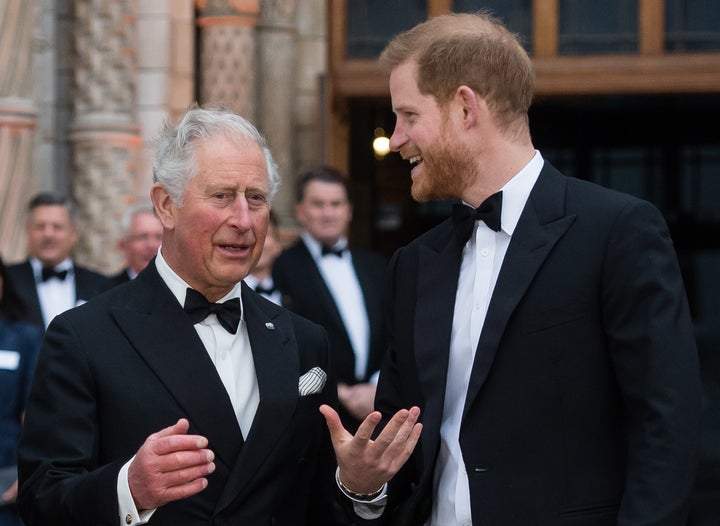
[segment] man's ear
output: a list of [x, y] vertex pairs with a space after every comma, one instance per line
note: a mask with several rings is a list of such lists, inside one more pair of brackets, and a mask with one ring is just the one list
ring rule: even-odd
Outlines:
[[157, 215], [164, 228], [170, 230], [174, 228], [176, 207], [165, 187], [158, 183], [155, 183], [151, 189], [150, 196]]
[[472, 128], [478, 121], [480, 112], [484, 106], [484, 102], [475, 91], [463, 84], [462, 86], [458, 87], [455, 93], [454, 100], [462, 110], [463, 114], [463, 123], [466, 129]]

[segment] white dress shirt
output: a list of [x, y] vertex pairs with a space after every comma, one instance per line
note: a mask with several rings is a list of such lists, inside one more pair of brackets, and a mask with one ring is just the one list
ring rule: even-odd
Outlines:
[[369, 351], [370, 333], [369, 320], [361, 287], [352, 262], [352, 257], [345, 238], [341, 238], [332, 248], [343, 252], [340, 257], [330, 254], [323, 257], [321, 244], [305, 231], [301, 235], [303, 241], [314, 259], [339, 311], [349, 337], [355, 356], [355, 374], [357, 381], [365, 378]]
[[31, 258], [30, 260], [35, 280], [37, 293], [44, 322], [46, 328], [55, 316], [78, 305], [76, 297], [75, 279], [73, 263], [71, 259], [67, 258], [53, 268], [58, 271], [67, 271], [67, 277], [63, 280], [53, 277], [46, 281], [42, 281], [42, 273], [43, 263], [36, 258]]
[[[241, 283], [238, 283], [219, 303], [235, 298], [240, 299], [242, 312], [240, 324], [237, 333], [233, 335], [223, 328], [214, 314], [195, 324], [194, 327], [211, 359], [226, 390], [235, 413], [238, 424], [244, 437], [248, 436], [259, 402], [259, 389], [242, 304]], [[132, 459], [124, 465], [119, 474], [117, 486], [121, 526], [145, 524], [156, 510], [145, 511], [140, 515], [134, 504], [129, 488], [127, 474]], [[162, 256], [161, 246], [155, 261], [160, 276], [181, 305], [184, 305], [186, 292], [189, 285], [172, 270]]]
[[459, 441], [462, 415], [476, 351], [492, 294], [509, 244], [529, 195], [538, 177], [544, 162], [537, 150], [531, 161], [502, 188], [501, 231], [495, 232], [482, 222], [476, 222], [473, 233], [464, 247], [454, 310], [445, 398], [440, 434], [440, 449], [435, 468], [431, 519], [427, 524], [431, 526], [470, 526], [472, 522], [469, 483]]
[[[476, 222], [471, 236], [463, 250], [453, 317], [445, 398], [440, 433], [440, 449], [435, 466], [431, 516], [425, 526], [472, 526], [471, 503], [468, 478], [459, 441], [462, 416], [476, 350], [494, 288], [511, 238], [530, 193], [545, 162], [537, 150], [531, 161], [502, 188], [503, 193], [501, 217], [501, 231], [495, 232], [482, 222]], [[384, 490], [372, 503], [353, 502], [354, 512], [364, 519], [374, 519], [382, 514], [386, 501], [386, 495]]]

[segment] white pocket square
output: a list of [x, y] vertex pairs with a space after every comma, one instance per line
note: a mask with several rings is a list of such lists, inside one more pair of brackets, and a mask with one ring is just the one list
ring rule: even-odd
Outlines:
[[327, 374], [319, 367], [314, 367], [299, 378], [298, 390], [300, 396], [307, 396], [321, 392], [327, 380]]

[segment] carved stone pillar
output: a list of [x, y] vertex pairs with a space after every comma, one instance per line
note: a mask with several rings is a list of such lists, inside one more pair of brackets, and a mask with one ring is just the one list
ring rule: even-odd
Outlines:
[[255, 29], [257, 25], [260, 0], [195, 0], [199, 13], [197, 23], [200, 29], [200, 104], [219, 104], [255, 122], [255, 84], [256, 80], [255, 37]]
[[135, 9], [134, 0], [75, 0], [74, 39], [76, 58], [74, 69], [75, 90], [74, 97], [74, 120], [71, 127], [71, 140], [73, 148], [73, 172], [70, 185], [79, 210], [80, 234], [75, 256], [79, 261], [102, 272], [111, 273], [123, 265], [122, 256], [115, 248], [120, 232], [120, 219], [126, 207], [134, 198], [137, 158], [141, 144], [141, 137], [135, 119], [135, 84], [136, 68]]
[[294, 116], [293, 106], [296, 81], [295, 83], [297, 35], [295, 23], [297, 0], [264, 0], [261, 7], [258, 37], [258, 57], [260, 77], [258, 84], [258, 125], [266, 137], [279, 168], [283, 183], [275, 200], [273, 207], [279, 214], [283, 226], [292, 221], [292, 217], [284, 217], [292, 214], [294, 198], [294, 185], [290, 184], [294, 165], [292, 155], [293, 148]]
[[34, 81], [33, 68], [32, 38], [35, 12], [35, 0], [6, 0], [0, 3], [0, 76], [0, 251], [5, 261], [16, 261], [25, 257], [25, 246], [24, 223], [18, 219], [24, 217], [25, 206], [34, 189], [33, 178], [33, 156], [35, 135], [34, 131], [37, 126], [37, 111], [32, 98]]

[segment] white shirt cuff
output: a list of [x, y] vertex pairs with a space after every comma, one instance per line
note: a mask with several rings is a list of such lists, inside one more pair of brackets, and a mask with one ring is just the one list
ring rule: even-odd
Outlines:
[[381, 516], [385, 508], [387, 501], [387, 483], [384, 484], [379, 495], [370, 501], [358, 500], [349, 495], [343, 488], [339, 480], [339, 467], [337, 467], [335, 476], [336, 482], [341, 492], [349, 499], [353, 502], [353, 509], [356, 515], [363, 519], [370, 520], [378, 518]]
[[120, 526], [134, 526], [146, 524], [157, 509], [147, 510], [140, 513], [137, 509], [129, 487], [128, 474], [129, 467], [135, 457], [133, 456], [121, 469], [118, 475], [117, 484], [118, 505], [119, 513], [119, 522]]

